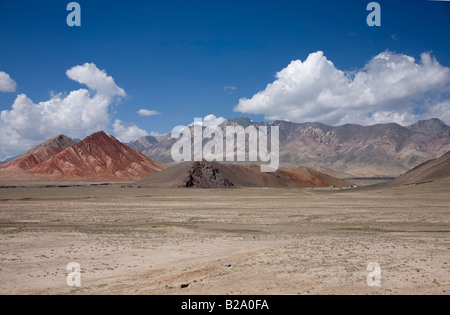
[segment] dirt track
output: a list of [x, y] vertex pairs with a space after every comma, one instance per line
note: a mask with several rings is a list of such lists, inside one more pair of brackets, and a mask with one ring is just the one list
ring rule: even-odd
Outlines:
[[[328, 190], [270, 189], [193, 190], [185, 189], [138, 189], [105, 187], [89, 188], [30, 188], [0, 189], [0, 294], [317, 294], [450, 294], [450, 186], [447, 182], [382, 190], [332, 191]], [[73, 288], [66, 285], [66, 265], [76, 261], [82, 268], [81, 287]], [[368, 287], [366, 266], [371, 262], [379, 263], [382, 270], [381, 287]]]

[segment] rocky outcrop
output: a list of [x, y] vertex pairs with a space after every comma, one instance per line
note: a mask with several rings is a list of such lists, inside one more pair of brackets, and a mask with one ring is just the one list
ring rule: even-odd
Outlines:
[[188, 177], [186, 178], [185, 182], [181, 187], [193, 188], [212, 187], [233, 187], [234, 185], [231, 181], [223, 176], [218, 168], [209, 163], [201, 162], [195, 162], [192, 167], [189, 171]]

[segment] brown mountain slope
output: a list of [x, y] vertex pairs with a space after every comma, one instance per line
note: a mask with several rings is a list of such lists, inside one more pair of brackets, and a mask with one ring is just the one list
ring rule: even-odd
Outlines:
[[331, 186], [340, 187], [347, 187], [352, 185], [352, 183], [329, 175], [307, 167], [296, 167], [280, 171], [285, 174], [294, 182], [298, 185], [302, 187], [327, 187]]
[[254, 165], [245, 165], [210, 162], [184, 162], [162, 171], [158, 173], [153, 174], [147, 178], [137, 183], [137, 185], [145, 187], [176, 187], [215, 188], [238, 187], [328, 187], [332, 186], [343, 187], [347, 187], [353, 184], [306, 168], [294, 168], [287, 170], [270, 173], [261, 173], [260, 166]]
[[11, 171], [17, 170], [18, 171], [23, 170], [27, 170], [37, 166], [41, 163], [46, 161], [59, 153], [65, 149], [75, 144], [75, 142], [69, 138], [63, 135], [60, 135], [56, 137], [46, 141], [30, 150], [17, 158], [1, 167], [1, 169]]
[[61, 151], [57, 154], [31, 168], [25, 169], [18, 171], [4, 167], [0, 168], [0, 176], [4, 179], [11, 181], [54, 182], [66, 182], [79, 181], [96, 182], [100, 181], [117, 182], [133, 182], [146, 177], [165, 168], [164, 165], [153, 161], [143, 155], [137, 151], [124, 145], [113, 137], [107, 135], [103, 132], [99, 132], [90, 136], [68, 148]]
[[396, 179], [386, 184], [388, 185], [405, 185], [425, 183], [445, 179], [450, 179], [450, 152], [437, 159], [429, 161], [413, 169]]
[[[253, 126], [258, 127], [278, 126], [280, 130], [280, 164], [286, 167], [303, 165], [320, 170], [333, 170], [332, 174], [347, 177], [396, 177], [429, 160], [437, 158], [450, 150], [450, 127], [438, 119], [432, 119], [418, 122], [410, 126], [402, 126], [395, 124], [386, 124], [370, 126], [349, 125], [339, 126], [329, 126], [319, 123], [305, 123], [301, 124], [283, 121], [275, 121], [269, 124], [265, 123], [257, 123], [245, 117], [241, 117], [226, 121], [220, 126], [224, 129], [228, 126], [234, 126], [239, 125], [244, 127]], [[172, 163], [171, 148], [176, 141], [169, 134], [161, 137], [139, 139], [129, 145], [153, 159], [165, 163]]]

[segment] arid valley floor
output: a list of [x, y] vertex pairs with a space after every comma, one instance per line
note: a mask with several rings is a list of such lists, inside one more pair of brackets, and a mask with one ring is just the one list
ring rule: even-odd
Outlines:
[[[0, 188], [0, 294], [373, 294], [450, 294], [450, 182], [447, 180], [423, 185], [349, 190], [311, 189], [151, 189], [123, 188], [119, 186], [64, 188]], [[66, 266], [71, 262], [78, 262], [82, 268], [81, 287], [68, 287]], [[382, 270], [381, 287], [369, 287], [366, 282], [369, 273], [366, 269], [369, 262], [378, 262]]]

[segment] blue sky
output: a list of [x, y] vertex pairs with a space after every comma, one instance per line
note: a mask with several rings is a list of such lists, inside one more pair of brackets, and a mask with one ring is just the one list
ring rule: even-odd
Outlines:
[[[450, 66], [450, 2], [435, 2], [420, 0], [401, 1], [397, 0], [380, 1], [382, 27], [369, 27], [366, 23], [368, 0], [328, 1], [217, 0], [203, 1], [116, 1], [80, 0], [82, 26], [70, 28], [66, 23], [68, 1], [56, 0], [34, 1], [0, 0], [0, 71], [6, 73], [18, 84], [14, 92], [0, 93], [0, 111], [10, 111], [19, 94], [25, 94], [33, 103], [46, 102], [56, 93], [69, 93], [87, 86], [67, 77], [66, 71], [76, 66], [91, 63], [114, 79], [115, 84], [126, 92], [126, 97], [118, 97], [108, 108], [107, 122], [102, 125], [109, 132], [114, 133], [113, 123], [118, 119], [125, 127], [133, 125], [149, 132], [168, 133], [174, 126], [188, 124], [195, 118], [212, 114], [229, 118], [245, 115], [259, 121], [272, 118], [287, 118], [287, 114], [275, 115], [272, 110], [262, 110], [271, 104], [250, 103], [240, 105], [244, 112], [237, 112], [236, 108], [244, 98], [249, 100], [276, 80], [276, 74], [287, 67], [294, 60], [306, 60], [310, 55], [320, 51], [338, 70], [359, 72], [379, 54], [387, 51], [392, 52], [392, 59], [398, 54], [413, 57], [419, 65], [422, 53], [428, 53], [445, 69]], [[2, 133], [0, 157], [10, 155], [21, 149], [19, 142], [30, 145], [41, 139], [26, 139], [26, 133], [14, 136], [11, 141]], [[326, 117], [298, 111], [295, 121]], [[143, 117], [137, 114], [140, 109], [157, 110], [161, 115]], [[447, 101], [448, 92], [439, 94], [439, 102]], [[445, 77], [438, 87], [449, 88]], [[435, 93], [436, 85], [423, 92]], [[2, 125], [9, 125], [4, 115]], [[424, 103], [437, 101], [423, 98]], [[328, 123], [337, 122], [330, 117]], [[54, 130], [55, 136], [61, 130]]]

